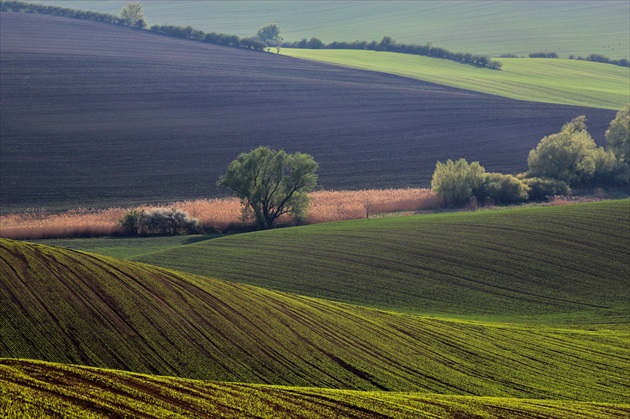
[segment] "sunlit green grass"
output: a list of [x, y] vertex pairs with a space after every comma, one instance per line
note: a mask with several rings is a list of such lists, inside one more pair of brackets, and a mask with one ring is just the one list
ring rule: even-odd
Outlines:
[[618, 110], [630, 101], [630, 68], [592, 62], [562, 59], [500, 58], [504, 68], [500, 71], [462, 64], [447, 60], [404, 54], [385, 52], [350, 50], [324, 50], [290, 49], [284, 48], [281, 53], [293, 57], [330, 63], [345, 66], [400, 75], [454, 87], [521, 100], [583, 106]]
[[630, 404], [623, 403], [612, 404], [551, 400], [455, 396], [421, 393], [375, 392], [275, 386], [189, 380], [176, 378], [136, 374], [114, 370], [90, 368], [34, 361], [2, 359], [0, 363], [0, 411], [9, 418], [36, 417], [97, 418], [106, 417], [186, 417], [241, 418], [245, 417], [268, 418], [408, 418], [480, 417], [505, 419], [531, 417], [589, 419], [626, 417], [630, 411]]
[[548, 320], [618, 323], [626, 320], [630, 293], [626, 278], [630, 277], [630, 200], [619, 200], [551, 207], [535, 207], [473, 212], [437, 214], [340, 222], [236, 235], [144, 255], [137, 260], [184, 271], [295, 293], [395, 311], [467, 316], [494, 316], [539, 317]]
[[226, 381], [365, 390], [418, 391], [457, 395], [540, 398], [618, 403], [628, 399], [630, 392], [623, 382], [630, 364], [628, 327], [587, 324], [588, 329], [463, 320], [403, 314], [320, 300], [163, 270], [150, 266], [57, 248], [0, 239], [0, 271], [2, 275], [0, 299], [0, 357], [35, 359], [121, 369], [144, 373]]

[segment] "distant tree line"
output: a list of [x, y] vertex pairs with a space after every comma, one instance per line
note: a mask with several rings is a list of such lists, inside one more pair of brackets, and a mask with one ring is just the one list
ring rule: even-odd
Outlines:
[[492, 60], [487, 56], [468, 53], [456, 53], [443, 48], [433, 46], [430, 42], [422, 45], [399, 43], [394, 40], [389, 36], [385, 36], [380, 42], [374, 41], [369, 42], [365, 41], [341, 42], [337, 41], [327, 44], [315, 37], [308, 40], [306, 39], [296, 42], [283, 43], [282, 45], [287, 48], [328, 49], [342, 49], [363, 50], [384, 51], [418, 55], [451, 60], [467, 64], [499, 70], [501, 69], [502, 65], [499, 61]]
[[208, 33], [195, 29], [190, 26], [185, 27], [169, 25], [154, 25], [149, 28], [150, 31], [171, 37], [196, 40], [219, 45], [249, 49], [259, 51], [263, 51], [268, 47], [265, 43], [259, 39], [254, 37], [247, 37], [241, 38], [235, 35], [222, 34], [213, 32]]
[[630, 61], [627, 59], [622, 59], [614, 60], [604, 56], [600, 54], [593, 53], [586, 57], [578, 57], [576, 59], [573, 55], [568, 58], [573, 59], [582, 60], [610, 64], [627, 67], [630, 67]]
[[128, 20], [123, 17], [110, 14], [90, 11], [84, 11], [61, 7], [38, 4], [27, 3], [20, 1], [10, 1], [0, 0], [0, 11], [11, 12], [16, 12], [38, 14], [46, 14], [72, 18], [91, 20], [113, 24], [128, 25]]
[[558, 54], [554, 52], [537, 52], [529, 54], [530, 59], [531, 58], [550, 58], [554, 59], [559, 58]]
[[[586, 57], [576, 57], [570, 54], [569, 59], [573, 59], [596, 62], [610, 64], [627, 67], [630, 67], [630, 61], [626, 58], [615, 60], [604, 56], [604, 55], [593, 53]], [[531, 58], [550, 58], [554, 59], [559, 58], [558, 54], [555, 52], [536, 52], [528, 55]], [[503, 58], [519, 58], [518, 56], [509, 54], [505, 54], [500, 56]]]
[[[64, 17], [91, 20], [106, 23], [131, 26], [143, 29], [147, 27], [143, 17], [137, 18], [141, 13], [141, 9], [133, 11], [133, 7], [140, 3], [131, 3], [124, 7], [120, 16], [110, 14], [88, 11], [77, 10], [68, 8], [29, 3], [17, 1], [0, 0], [0, 11], [55, 15]], [[235, 35], [212, 33], [205, 33], [189, 26], [185, 27], [168, 25], [154, 25], [149, 28], [150, 31], [172, 37], [196, 40], [226, 46], [244, 48], [263, 52], [268, 46], [261, 40], [254, 37], [241, 38]]]

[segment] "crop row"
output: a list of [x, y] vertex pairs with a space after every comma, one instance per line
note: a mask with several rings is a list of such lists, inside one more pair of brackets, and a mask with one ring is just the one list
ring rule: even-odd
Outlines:
[[420, 393], [363, 392], [325, 389], [280, 387], [235, 383], [209, 382], [136, 374], [126, 372], [33, 361], [2, 359], [0, 363], [0, 409], [10, 417], [42, 417], [91, 418], [128, 416], [154, 418], [170, 417], [175, 418], [193, 417], [198, 418], [324, 418], [414, 418], [475, 417], [512, 419], [530, 417], [590, 419], [627, 417], [630, 412], [630, 405], [548, 400], [449, 396]]

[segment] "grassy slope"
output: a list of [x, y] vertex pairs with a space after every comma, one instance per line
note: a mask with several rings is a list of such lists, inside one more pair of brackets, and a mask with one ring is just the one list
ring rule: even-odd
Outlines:
[[621, 402], [630, 396], [623, 383], [630, 361], [627, 348], [628, 338], [626, 331], [600, 328], [590, 331], [446, 320], [385, 312], [268, 291], [262, 289], [165, 271], [154, 267], [45, 246], [2, 240], [0, 251], [2, 282], [0, 297], [0, 357], [27, 358], [122, 369], [153, 374], [232, 381], [369, 390], [382, 389], [468, 395], [566, 399], [585, 401]]
[[[289, 5], [284, 1], [177, 1], [145, 2], [144, 7], [149, 24], [164, 23], [195, 27], [203, 30], [251, 36], [262, 26], [270, 22], [279, 24], [286, 39], [291, 41], [316, 36], [325, 41], [379, 40], [386, 34], [401, 42], [423, 44], [430, 41], [435, 45], [453, 50], [496, 55], [507, 53], [522, 55], [538, 51], [555, 51], [566, 57], [570, 54], [586, 56], [593, 52], [616, 58], [628, 58], [630, 51], [630, 27], [628, 23], [630, 7], [626, 1], [490, 1], [414, 1], [313, 1], [293, 2]], [[117, 14], [126, 1], [48, 0], [38, 2], [80, 9], [88, 9]]]
[[395, 74], [455, 87], [521, 100], [582, 106], [611, 109], [621, 109], [630, 99], [630, 68], [591, 62], [563, 59], [502, 58], [503, 68], [501, 72], [462, 64], [446, 60], [398, 53], [350, 50], [324, 50], [290, 49], [284, 48], [281, 53], [289, 56], [350, 67]]
[[54, 239], [50, 239], [34, 240], [34, 242], [51, 246], [63, 247], [71, 249], [75, 249], [123, 259], [127, 259], [140, 256], [148, 253], [152, 253], [215, 238], [222, 236], [217, 234], [215, 235], [197, 235], [175, 236], [143, 237], [114, 237], [92, 238]]
[[296, 388], [247, 384], [208, 382], [136, 374], [117, 371], [24, 360], [5, 360], [0, 360], [0, 409], [10, 417], [71, 417], [138, 416], [141, 412], [143, 417], [156, 418], [170, 417], [275, 418], [341, 418], [370, 417], [416, 418], [420, 416], [432, 418], [455, 417], [513, 418], [532, 417], [584, 419], [626, 417], [630, 411], [630, 404], [611, 405], [607, 404], [543, 400], [452, 396], [415, 393], [365, 392], [309, 388]]
[[230, 236], [142, 256], [142, 261], [194, 273], [286, 291], [388, 309], [424, 313], [443, 313], [467, 315], [537, 315], [596, 311], [607, 317], [611, 315], [608, 310], [628, 309], [629, 291], [626, 278], [630, 275], [628, 261], [630, 237], [629, 200], [623, 200], [553, 207], [539, 207], [468, 213], [455, 213], [350, 221]]

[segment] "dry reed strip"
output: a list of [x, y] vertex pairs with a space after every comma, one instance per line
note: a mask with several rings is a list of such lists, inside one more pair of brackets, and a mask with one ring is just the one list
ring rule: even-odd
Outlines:
[[[142, 206], [134, 208], [86, 209], [81, 208], [60, 213], [50, 213], [45, 210], [4, 215], [0, 216], [0, 237], [15, 239], [25, 239], [108, 236], [120, 233], [119, 221], [130, 209], [149, 210], [160, 208], [176, 208], [199, 220], [204, 229], [222, 232], [229, 230], [237, 230], [251, 225], [251, 221], [244, 222], [241, 218], [241, 202], [236, 198], [216, 198], [175, 202], [168, 205], [158, 206]], [[378, 214], [415, 211], [435, 208], [440, 205], [440, 199], [428, 189], [408, 188], [406, 189], [393, 189], [349, 191], [318, 191], [310, 194], [311, 200], [308, 214], [302, 223], [311, 224], [369, 217]], [[288, 216], [279, 222], [285, 224], [295, 223]]]

